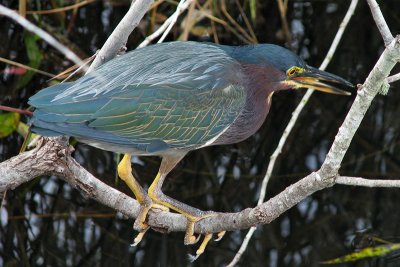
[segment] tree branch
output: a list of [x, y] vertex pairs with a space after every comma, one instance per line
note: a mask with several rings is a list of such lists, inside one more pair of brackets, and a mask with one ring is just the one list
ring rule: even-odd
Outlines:
[[370, 7], [373, 17], [378, 28], [381, 34], [384, 41], [385, 46], [389, 45], [393, 39], [393, 37], [380, 9], [378, 3], [374, 0], [367, 0], [368, 4]]
[[15, 21], [27, 30], [39, 36], [52, 46], [63, 54], [69, 59], [76, 64], [80, 66], [84, 64], [80, 58], [73, 52], [68, 48], [59, 42], [53, 37], [49, 34], [40, 28], [33, 24], [23, 17], [16, 12], [0, 4], [0, 15], [4, 15], [14, 20]]
[[98, 53], [95, 59], [89, 68], [87, 74], [97, 67], [115, 57], [121, 49], [125, 46], [129, 36], [139, 23], [150, 7], [154, 0], [137, 0], [133, 1], [128, 11], [109, 37], [101, 49]]
[[392, 83], [397, 81], [400, 80], [400, 73], [396, 73], [398, 74], [395, 74], [391, 76], [388, 77], [387, 80], [388, 83]]
[[400, 187], [400, 180], [393, 180], [373, 179], [367, 179], [359, 177], [338, 176], [336, 182], [338, 184], [355, 186], [372, 187], [392, 187], [390, 188], [396, 187]]
[[163, 36], [160, 39], [158, 43], [162, 42], [172, 27], [175, 23], [179, 15], [189, 7], [193, 0], [188, 0], [184, 1], [180, 1], [180, 2], [175, 12], [152, 34], [146, 37], [144, 41], [138, 45], [138, 48], [144, 47], [148, 45], [156, 38], [164, 32]]
[[[61, 138], [41, 138], [36, 148], [0, 163], [0, 194], [9, 189], [13, 189], [23, 183], [44, 175], [55, 175], [66, 181], [86, 196], [118, 211], [131, 218], [136, 218], [139, 212], [139, 203], [135, 200], [102, 182], [87, 171], [70, 155], [74, 148], [67, 146], [65, 139], [60, 143]], [[235, 213], [218, 213], [218, 216], [205, 219], [197, 223], [195, 229], [195, 233], [215, 233], [225, 230], [235, 230], [248, 228], [255, 225], [271, 222], [288, 209], [310, 194], [327, 186], [324, 182], [318, 180], [317, 173], [313, 173], [298, 182], [290, 186], [278, 195], [262, 205], [252, 209], [248, 209]], [[180, 231], [186, 231], [187, 219], [181, 215], [152, 209], [149, 215], [148, 223], [153, 228], [163, 232]]]
[[321, 168], [326, 173], [337, 173], [340, 167], [340, 165], [354, 135], [366, 113], [372, 101], [381, 88], [391, 71], [400, 58], [400, 38], [398, 35], [386, 48], [381, 55], [378, 61], [362, 86], [358, 90], [357, 95], [342, 125], [339, 129], [339, 131], [331, 148], [327, 155], [323, 165]]

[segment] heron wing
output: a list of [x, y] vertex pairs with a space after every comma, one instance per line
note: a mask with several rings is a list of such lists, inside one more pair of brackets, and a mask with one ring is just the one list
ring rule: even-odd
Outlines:
[[[244, 89], [238, 82], [237, 71], [233, 70], [236, 66], [226, 54], [223, 60], [219, 60], [216, 67], [204, 63], [193, 66], [193, 58], [187, 57], [191, 64], [181, 59], [179, 65], [174, 67], [174, 73], [168, 73], [165, 63], [174, 61], [169, 57], [159, 62], [150, 64], [158, 71], [148, 69], [142, 70], [142, 76], [132, 72], [128, 80], [126, 70], [115, 74], [119, 78], [109, 76], [113, 69], [109, 67], [107, 72], [100, 68], [90, 77], [84, 77], [76, 82], [58, 85], [42, 91], [30, 99], [30, 104], [36, 108], [33, 124], [37, 131], [47, 135], [60, 133], [77, 137], [83, 139], [104, 142], [119, 146], [132, 146], [140, 150], [155, 153], [171, 148], [182, 148], [189, 149], [204, 146], [210, 144], [234, 122], [244, 107], [246, 98]], [[210, 52], [207, 58], [215, 59]], [[222, 51], [214, 49], [217, 56]], [[97, 90], [91, 89], [94, 83]], [[134, 55], [128, 62], [138, 56]], [[78, 84], [82, 90], [77, 90]], [[148, 61], [155, 60], [151, 57]]]
[[77, 100], [92, 99], [94, 95], [108, 95], [114, 93], [117, 87], [121, 90], [127, 89], [130, 90], [133, 88], [125, 88], [131, 85], [139, 86], [144, 83], [146, 86], [169, 85], [177, 88], [190, 88], [201, 90], [222, 89], [231, 83], [241, 82], [241, 77], [238, 76], [240, 67], [238, 63], [231, 55], [235, 48], [228, 46], [220, 46], [209, 43], [185, 42], [170, 42], [137, 49], [116, 58], [102, 65], [97, 69], [72, 84], [69, 89], [57, 95], [54, 100], [59, 102], [68, 101], [72, 98]]

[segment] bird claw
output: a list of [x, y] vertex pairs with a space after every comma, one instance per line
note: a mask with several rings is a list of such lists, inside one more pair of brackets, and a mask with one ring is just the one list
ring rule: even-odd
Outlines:
[[189, 260], [190, 262], [194, 262], [201, 254], [203, 254], [205, 249], [207, 245], [211, 239], [212, 238], [212, 234], [205, 234], [203, 241], [199, 247], [196, 252], [196, 255], [193, 255], [189, 254]]
[[192, 245], [198, 242], [201, 236], [201, 234], [200, 234], [196, 237], [194, 234], [194, 226], [195, 222], [193, 221], [188, 220], [188, 222], [186, 232], [184, 239], [184, 244], [187, 245]]
[[197, 234], [197, 238], [195, 235], [193, 235], [189, 237], [185, 238], [184, 244], [187, 245], [192, 245], [198, 243], [199, 239], [200, 241], [201, 235], [200, 233], [198, 236]]
[[[188, 220], [188, 222], [185, 236], [184, 243], [185, 245], [189, 245], [197, 243], [199, 240], [201, 235], [198, 235], [196, 239], [194, 232], [194, 226], [197, 221]], [[196, 252], [196, 255], [190, 255], [189, 253], [189, 260], [192, 262], [196, 260], [201, 254], [203, 254], [206, 247], [209, 242], [212, 238], [213, 234], [211, 233], [207, 233], [209, 234], [205, 234], [204, 238], [201, 244]], [[220, 241], [223, 237], [225, 235], [226, 231], [222, 231], [217, 234], [217, 239], [216, 237], [215, 241]], [[214, 216], [218, 215], [216, 214], [218, 213], [210, 212], [203, 217], [198, 220], [203, 219], [209, 217]]]
[[199, 234], [196, 239], [194, 243], [192, 244], [195, 244], [200, 240], [201, 236], [201, 234]]
[[143, 237], [146, 232], [150, 227], [146, 222], [147, 215], [149, 211], [153, 208], [158, 209], [164, 211], [169, 211], [169, 208], [158, 204], [153, 203], [150, 199], [147, 199], [145, 203], [141, 206], [138, 217], [136, 219], [133, 226], [134, 230], [138, 231], [139, 232], [135, 239], [134, 240], [134, 244], [133, 242], [132, 246], [136, 246], [143, 238]]
[[213, 240], [216, 242], [219, 242], [224, 236], [226, 232], [227, 231], [222, 231], [217, 234], [217, 238]]
[[187, 245], [192, 245], [198, 242], [201, 236], [202, 235], [198, 235], [197, 237], [194, 235], [190, 235], [192, 236], [185, 236], [184, 240], [184, 244]]
[[131, 246], [134, 247], [138, 245], [141, 241], [148, 228], [146, 230], [139, 232], [137, 236], [135, 237], [133, 245], [132, 243]]
[[169, 211], [169, 208], [165, 206], [159, 204], [153, 203], [153, 202], [150, 198], [146, 198], [144, 203], [141, 203], [141, 205], [138, 216], [135, 221], [133, 227], [136, 231], [141, 232], [146, 231], [149, 227], [149, 226], [146, 222], [149, 211], [154, 208], [163, 211]]

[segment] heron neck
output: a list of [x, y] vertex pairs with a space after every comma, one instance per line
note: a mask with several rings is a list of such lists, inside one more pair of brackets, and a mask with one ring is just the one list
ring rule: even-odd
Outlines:
[[245, 77], [245, 86], [248, 91], [249, 96], [254, 95], [258, 98], [260, 97], [266, 99], [272, 93], [276, 91], [288, 89], [281, 81], [285, 80], [286, 74], [281, 71], [269, 66], [258, 65], [252, 64], [241, 64], [242, 66], [243, 73]]

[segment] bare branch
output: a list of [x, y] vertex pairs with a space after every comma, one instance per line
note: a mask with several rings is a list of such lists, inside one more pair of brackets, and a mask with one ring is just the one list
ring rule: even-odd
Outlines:
[[[55, 175], [63, 179], [87, 196], [132, 218], [136, 217], [139, 212], [139, 202], [100, 181], [78, 164], [71, 156], [72, 148], [67, 146], [66, 139], [58, 138], [41, 138], [36, 148], [0, 163], [0, 195], [9, 190], [42, 175]], [[285, 190], [267, 202], [253, 209], [246, 209], [237, 213], [219, 213], [218, 216], [205, 219], [196, 224], [195, 233], [215, 233], [225, 230], [235, 230], [248, 228], [257, 224], [269, 223], [275, 219], [281, 214], [310, 194], [327, 186], [315, 172]], [[151, 210], [148, 222], [151, 227], [160, 231], [168, 232], [173, 231], [185, 231], [187, 222], [185, 216], [169, 212], [160, 212], [156, 210]]]
[[389, 45], [393, 39], [393, 37], [380, 9], [378, 3], [374, 0], [367, 0], [368, 4], [370, 7], [372, 14], [372, 15], [384, 41], [385, 46]]
[[387, 47], [381, 55], [378, 61], [364, 83], [358, 91], [354, 102], [337, 134], [330, 150], [328, 153], [323, 165], [321, 169], [326, 167], [326, 171], [333, 173], [337, 173], [340, 167], [340, 165], [354, 135], [366, 113], [373, 99], [379, 91], [388, 75], [400, 58], [400, 37], [396, 37]]
[[[267, 169], [266, 175], [264, 177], [261, 186], [260, 195], [257, 206], [259, 205], [264, 201], [269, 180], [272, 175], [276, 160], [280, 154], [284, 145], [294, 126], [301, 112], [305, 106], [314, 91], [315, 90], [309, 89], [307, 91], [293, 113], [291, 119], [285, 129], [280, 139], [277, 147], [271, 156]], [[347, 26], [349, 21], [353, 14], [359, 0], [352, 0], [348, 10], [340, 25], [337, 33], [326, 56], [320, 67], [323, 71], [327, 66], [332, 58]], [[235, 256], [232, 260], [227, 266], [234, 266], [239, 261], [241, 256], [247, 248], [248, 243], [256, 229], [256, 227], [252, 227], [246, 235], [241, 246]]]
[[397, 74], [390, 76], [385, 80], [389, 83], [392, 83], [397, 81], [400, 80], [400, 73], [397, 73]]
[[[144, 47], [148, 45], [155, 39], [164, 32], [168, 33], [170, 29], [175, 23], [178, 17], [183, 11], [187, 9], [193, 0], [188, 0], [186, 1], [181, 1], [178, 6], [175, 12], [153, 33], [145, 38], [145, 40], [140, 44], [139, 44], [138, 48]], [[165, 37], [161, 37], [159, 43], [163, 41]]]
[[[64, 144], [58, 140], [61, 138], [42, 138], [38, 145], [35, 149], [0, 163], [0, 173], [1, 177], [0, 192], [17, 187], [21, 184], [41, 175], [57, 175], [72, 185], [85, 195], [134, 219], [139, 213], [139, 205], [137, 201], [100, 181], [79, 165], [69, 154], [73, 151]], [[331, 180], [322, 177], [319, 171], [311, 174], [292, 185], [268, 201], [252, 209], [248, 209], [235, 213], [221, 213], [217, 216], [205, 219], [197, 223], [195, 229], [196, 233], [216, 233], [226, 229], [230, 231], [247, 228], [259, 224], [269, 223], [302, 200], [316, 191], [333, 185]], [[168, 212], [159, 212], [152, 210], [149, 215], [148, 223], [153, 228], [163, 232], [180, 231], [185, 231], [187, 222], [184, 216]]]
[[241, 257], [244, 253], [245, 252], [252, 237], [257, 228], [256, 226], [252, 226], [247, 233], [239, 249], [232, 260], [228, 265], [227, 263], [227, 267], [232, 267], [236, 265], [239, 261]]
[[394, 180], [374, 179], [367, 179], [359, 177], [338, 176], [340, 177], [337, 177], [336, 182], [338, 184], [355, 186], [372, 187], [388, 187], [392, 188], [396, 187], [400, 187], [400, 180]]
[[0, 15], [4, 15], [12, 19], [29, 31], [39, 36], [52, 46], [63, 54], [69, 59], [76, 64], [80, 66], [83, 65], [82, 60], [73, 52], [70, 49], [59, 42], [56, 39], [46, 32], [30, 22], [16, 12], [0, 4]]
[[121, 49], [125, 46], [129, 36], [139, 23], [150, 7], [154, 0], [135, 0], [131, 5], [128, 11], [109, 37], [99, 52], [97, 56], [89, 68], [87, 72], [88, 73], [104, 63], [115, 57]]
[[23, 64], [11, 60], [5, 59], [7, 58], [0, 57], [0, 62], [3, 62], [7, 64], [15, 66], [38, 73], [45, 76], [53, 78], [55, 77], [55, 75], [38, 69], [31, 67], [27, 65]]
[[171, 21], [161, 37], [160, 38], [157, 43], [162, 43], [165, 39], [172, 28], [173, 26], [176, 22], [179, 16], [184, 10], [188, 8], [193, 1], [191, 0], [181, 0], [178, 5], [176, 10], [171, 17]]

